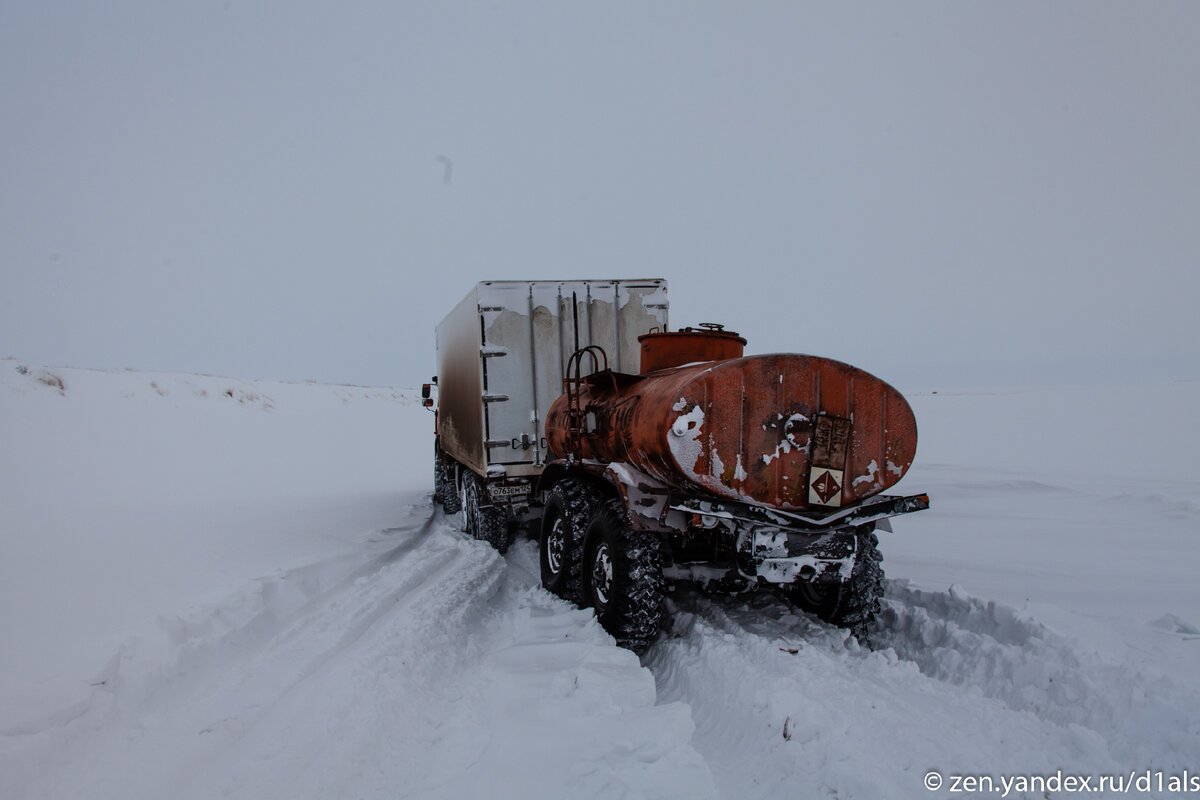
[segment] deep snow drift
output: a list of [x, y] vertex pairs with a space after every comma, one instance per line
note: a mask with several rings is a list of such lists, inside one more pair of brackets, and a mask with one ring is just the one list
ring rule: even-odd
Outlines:
[[429, 504], [431, 417], [409, 393], [378, 389], [239, 381], [217, 377], [48, 369], [8, 360], [0, 364], [0, 797], [11, 797], [655, 797], [925, 797], [924, 772], [997, 774], [1200, 769], [1200, 594], [1194, 576], [1200, 553], [1200, 489], [1189, 464], [1200, 442], [1188, 415], [1200, 404], [1200, 384], [911, 396], [923, 436], [916, 466], [900, 488], [931, 493], [933, 510], [901, 519], [880, 539], [890, 580], [880, 648], [874, 653], [770, 596], [721, 598], [680, 590], [667, 634], [641, 660], [615, 646], [590, 617], [538, 589], [533, 544], [520, 541], [505, 558], [462, 536]]

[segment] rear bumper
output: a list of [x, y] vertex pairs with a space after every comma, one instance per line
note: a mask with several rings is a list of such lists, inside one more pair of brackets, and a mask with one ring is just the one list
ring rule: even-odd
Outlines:
[[[878, 523], [891, 517], [929, 508], [927, 495], [904, 496], [881, 496], [861, 505], [818, 518], [746, 506], [742, 511], [725, 509], [728, 522], [736, 527], [736, 559], [738, 570], [743, 577], [765, 583], [786, 585], [800, 581], [816, 583], [838, 583], [850, 580], [860, 544], [860, 532], [873, 530]], [[722, 513], [710, 508], [706, 513], [713, 515]]]
[[800, 580], [821, 583], [839, 583], [849, 579], [854, 566], [859, 538], [853, 529], [813, 535], [760, 527], [753, 530], [747, 537], [749, 548], [739, 548], [739, 566], [748, 577], [752, 575], [760, 581], [775, 584], [790, 584]]
[[709, 516], [749, 525], [774, 527], [792, 532], [822, 533], [857, 527], [892, 517], [928, 509], [930, 505], [927, 494], [907, 496], [879, 495], [857, 505], [824, 514], [788, 511], [725, 501], [716, 502], [687, 497], [669, 506], [670, 510]]

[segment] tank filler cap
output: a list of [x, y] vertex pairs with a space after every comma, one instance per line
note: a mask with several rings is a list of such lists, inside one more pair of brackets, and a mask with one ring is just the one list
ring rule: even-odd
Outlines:
[[720, 323], [706, 322], [698, 323], [696, 327], [687, 326], [675, 332], [677, 334], [696, 334], [717, 336], [729, 338], [743, 338], [735, 331], [726, 330], [724, 325]]

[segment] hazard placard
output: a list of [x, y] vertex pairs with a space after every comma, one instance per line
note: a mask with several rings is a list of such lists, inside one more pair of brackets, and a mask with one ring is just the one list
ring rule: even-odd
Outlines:
[[813, 505], [836, 506], [842, 506], [842, 496], [843, 470], [838, 470], [814, 466], [811, 471], [810, 477], [808, 502]]

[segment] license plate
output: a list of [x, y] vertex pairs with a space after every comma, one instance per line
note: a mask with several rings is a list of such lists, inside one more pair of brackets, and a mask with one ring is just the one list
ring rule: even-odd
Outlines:
[[528, 486], [524, 485], [494, 485], [490, 487], [490, 495], [494, 498], [522, 496], [528, 493]]

